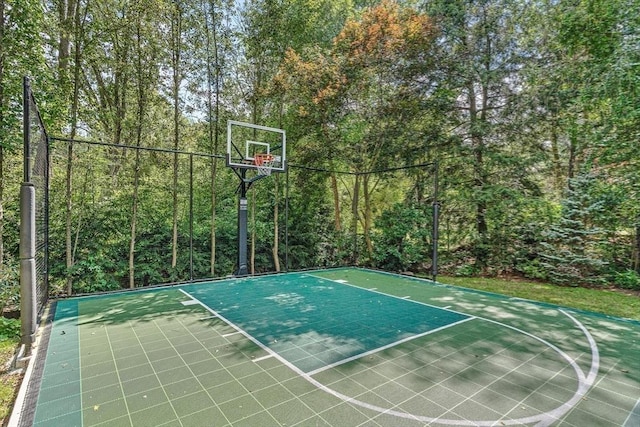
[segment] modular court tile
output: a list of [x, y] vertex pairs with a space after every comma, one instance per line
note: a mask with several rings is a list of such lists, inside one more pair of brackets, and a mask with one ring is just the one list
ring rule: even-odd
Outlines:
[[637, 427], [640, 423], [640, 323], [441, 285], [427, 281], [360, 269], [338, 269], [233, 280], [58, 301], [50, 332], [46, 358], [36, 362], [45, 365], [41, 378], [35, 377], [37, 394], [32, 418], [24, 416], [20, 425], [49, 426], [403, 426], [448, 425], [592, 425]]

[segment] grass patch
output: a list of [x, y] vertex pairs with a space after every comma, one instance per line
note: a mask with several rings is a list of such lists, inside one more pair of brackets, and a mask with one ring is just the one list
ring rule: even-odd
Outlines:
[[10, 415], [11, 411], [22, 376], [22, 374], [11, 372], [8, 365], [13, 356], [19, 341], [17, 338], [4, 338], [0, 340], [0, 425], [5, 425], [7, 419]]
[[516, 279], [504, 279], [477, 277], [461, 277], [441, 276], [438, 282], [474, 289], [542, 302], [555, 304], [567, 307], [595, 312], [618, 317], [640, 320], [640, 296], [626, 294], [618, 291], [606, 289], [595, 289], [576, 287], [562, 287], [544, 283], [523, 281]]

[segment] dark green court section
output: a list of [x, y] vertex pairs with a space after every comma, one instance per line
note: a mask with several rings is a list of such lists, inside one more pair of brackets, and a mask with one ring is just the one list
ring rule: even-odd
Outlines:
[[49, 343], [43, 377], [40, 387], [40, 392], [34, 418], [34, 425], [50, 425], [54, 424], [72, 427], [82, 425], [80, 363], [79, 344], [79, 330], [77, 326], [78, 314], [78, 300], [68, 300], [58, 304], [54, 318], [54, 322], [51, 331], [52, 338]]
[[304, 372], [310, 372], [358, 355], [468, 319], [466, 315], [379, 293], [320, 277], [310, 273], [289, 274], [185, 286], [183, 290], [248, 333], [266, 347], [271, 349]]
[[[305, 374], [265, 346], [260, 345], [174, 287], [58, 301], [48, 347], [42, 378], [31, 379], [41, 384], [33, 423], [39, 427], [80, 426], [180, 426], [184, 427], [221, 426], [319, 426], [416, 427], [453, 425], [602, 426], [637, 427], [640, 398], [640, 323], [437, 284], [417, 279], [360, 269], [338, 269], [184, 286], [189, 293], [208, 288], [201, 296], [215, 300], [225, 288], [240, 292], [223, 299], [232, 305], [258, 304], [255, 300], [269, 298], [263, 312], [257, 309], [245, 321], [248, 333], [281, 331], [273, 325], [291, 328], [281, 339], [296, 341], [296, 330], [309, 345], [308, 334], [328, 335], [327, 323], [368, 324], [372, 339], [361, 329], [341, 332], [342, 336], [379, 345], [376, 337], [379, 326], [372, 327], [376, 315], [386, 323], [401, 326], [409, 339], [332, 367]], [[457, 314], [462, 321], [454, 325], [449, 317], [443, 329], [415, 337], [422, 319]], [[351, 298], [351, 292], [339, 293], [350, 288], [358, 298], [349, 300], [348, 310], [325, 292], [342, 295], [338, 300]], [[313, 318], [303, 315], [310, 312], [320, 313], [306, 329], [296, 329]], [[378, 310], [377, 302], [396, 304], [391, 311]], [[252, 310], [227, 307], [225, 313], [248, 313]], [[288, 281], [301, 280], [302, 288], [289, 287]], [[277, 315], [278, 310], [294, 313], [289, 317]]]

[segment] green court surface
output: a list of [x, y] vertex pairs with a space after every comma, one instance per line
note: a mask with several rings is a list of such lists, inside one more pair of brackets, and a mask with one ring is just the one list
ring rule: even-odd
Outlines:
[[226, 280], [57, 301], [40, 356], [34, 361], [42, 375], [32, 375], [19, 425], [53, 426], [457, 426], [527, 425], [532, 426], [640, 426], [640, 322], [622, 319], [437, 284], [424, 280], [361, 269], [334, 269]]

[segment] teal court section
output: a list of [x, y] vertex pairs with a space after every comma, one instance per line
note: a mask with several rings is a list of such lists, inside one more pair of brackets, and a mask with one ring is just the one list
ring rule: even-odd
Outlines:
[[469, 316], [401, 298], [395, 297], [306, 273], [298, 273], [185, 286], [183, 290], [275, 352], [303, 372], [313, 372], [363, 354], [467, 320]]

